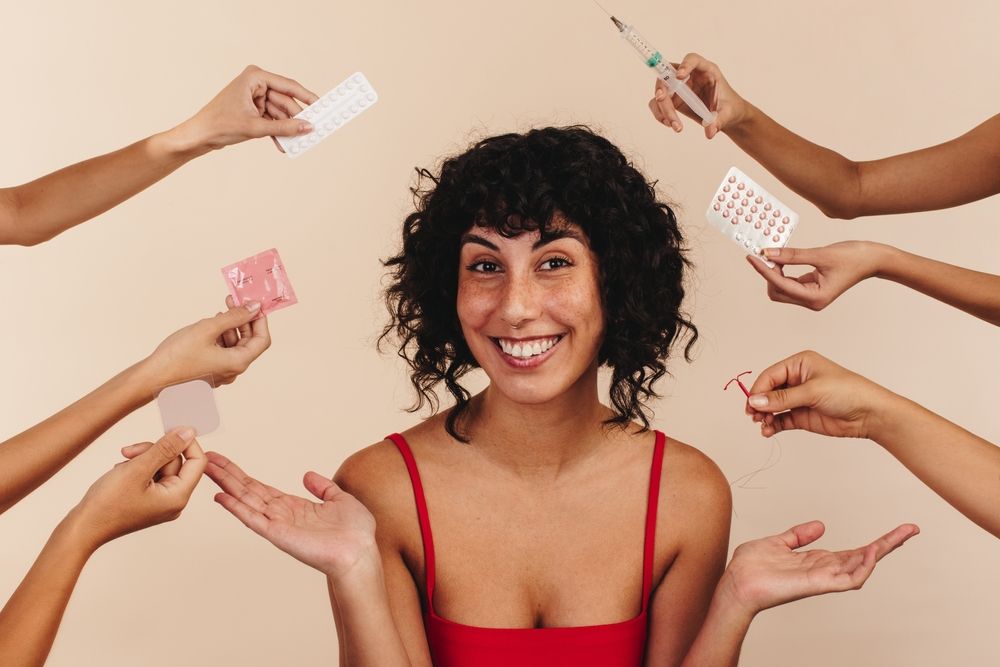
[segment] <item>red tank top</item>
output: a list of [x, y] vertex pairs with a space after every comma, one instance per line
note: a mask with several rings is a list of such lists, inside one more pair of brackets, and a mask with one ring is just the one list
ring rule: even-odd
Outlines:
[[426, 574], [424, 624], [433, 663], [436, 667], [550, 667], [565, 666], [636, 667], [642, 664], [647, 636], [648, 605], [651, 592], [657, 506], [665, 436], [657, 430], [652, 460], [646, 516], [643, 563], [641, 610], [637, 616], [620, 623], [575, 627], [529, 628], [482, 628], [453, 622], [436, 615], [433, 604], [435, 577], [435, 556], [429, 517], [417, 466], [411, 451], [403, 436], [396, 434], [387, 436], [399, 450], [407, 466], [413, 489], [423, 543]]

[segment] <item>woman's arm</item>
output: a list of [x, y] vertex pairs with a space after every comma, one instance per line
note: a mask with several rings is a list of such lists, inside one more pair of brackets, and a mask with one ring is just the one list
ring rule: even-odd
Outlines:
[[865, 547], [837, 552], [821, 550], [794, 551], [819, 539], [826, 530], [820, 521], [812, 521], [792, 528], [779, 535], [752, 541], [738, 546], [715, 591], [707, 618], [683, 663], [683, 667], [736, 667], [743, 642], [753, 619], [760, 611], [806, 597], [861, 588], [873, 571], [877, 562], [920, 531], [916, 525], [903, 524]]
[[952, 506], [993, 535], [1000, 536], [1000, 448], [919, 405], [843, 368], [814, 352], [806, 351], [785, 359], [762, 372], [751, 388], [748, 411], [761, 424], [762, 434], [768, 437], [783, 430], [800, 429], [831, 436], [869, 438], [878, 443]]
[[[205, 459], [192, 431], [177, 430], [166, 435], [155, 445], [145, 443], [129, 448], [133, 460], [117, 466], [94, 483], [83, 499], [57, 527], [21, 584], [0, 613], [0, 664], [22, 667], [40, 666], [45, 663], [73, 589], [86, 562], [100, 546], [127, 533], [177, 518], [189, 499], [204, 469]], [[183, 465], [176, 462], [181, 455]]]
[[[717, 65], [696, 54], [689, 54], [677, 68], [680, 78], [690, 77], [689, 85], [717, 115], [717, 119], [705, 129], [708, 139], [723, 131], [742, 149], [792, 190], [812, 202], [828, 217], [851, 219], [862, 216], [942, 209], [981, 199], [1000, 192], [1000, 114], [996, 115], [959, 137], [932, 147], [871, 161], [853, 161], [832, 150], [811, 142], [785, 128], [734, 91]], [[678, 98], [670, 96], [662, 81], [658, 80], [650, 107], [657, 120], [672, 126], [679, 121], [674, 107], [691, 117], [691, 112]]]
[[161, 343], [151, 356], [119, 374], [86, 396], [44, 421], [0, 444], [0, 513], [4, 512], [52, 476], [109, 428], [126, 415], [153, 399], [158, 391], [166, 386], [210, 375], [216, 384], [229, 384], [271, 344], [265, 317], [249, 323], [257, 313], [260, 304], [249, 304], [253, 307], [231, 307], [228, 312], [201, 321], [177, 331]]
[[[768, 294], [772, 301], [795, 304], [818, 311], [826, 307], [847, 290], [866, 278], [876, 277], [897, 282], [1000, 327], [1000, 276], [971, 270], [915, 255], [884, 244], [860, 241], [846, 241], [814, 249], [774, 248], [765, 249], [768, 258], [778, 266], [772, 269], [756, 258], [748, 256], [748, 261], [768, 283]], [[796, 277], [784, 275], [783, 267], [790, 265], [811, 265], [815, 270]]]
[[[384, 536], [376, 537], [375, 517], [361, 502], [334, 482], [314, 472], [305, 474], [304, 485], [319, 503], [285, 493], [257, 481], [219, 453], [210, 452], [206, 474], [224, 491], [216, 495], [216, 501], [252, 530], [298, 560], [324, 573], [327, 577], [339, 637], [342, 664], [349, 667], [429, 667], [431, 663], [423, 632], [419, 600], [414, 584], [398, 552], [392, 553]], [[414, 644], [403, 642], [413, 637], [413, 619], [419, 624], [419, 638]], [[400, 609], [401, 595], [408, 596], [408, 609]]]
[[308, 123], [290, 119], [302, 109], [295, 100], [313, 103], [318, 97], [292, 80], [250, 65], [197, 114], [177, 127], [140, 141], [114, 152], [78, 163], [22, 185], [0, 190], [0, 244], [37, 245], [110, 209], [165, 177], [187, 162], [208, 152], [252, 138], [268, 136], [294, 136], [312, 130]]

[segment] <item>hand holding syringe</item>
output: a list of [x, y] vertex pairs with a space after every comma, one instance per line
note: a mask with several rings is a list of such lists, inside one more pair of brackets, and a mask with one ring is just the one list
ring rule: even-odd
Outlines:
[[611, 15], [612, 21], [621, 33], [622, 37], [632, 45], [646, 64], [656, 71], [657, 75], [664, 81], [671, 93], [678, 95], [692, 111], [700, 117], [703, 126], [708, 126], [715, 118], [715, 113], [709, 110], [699, 97], [682, 81], [678, 78], [676, 70], [664, 59], [659, 51], [653, 47], [631, 26], [625, 24]]

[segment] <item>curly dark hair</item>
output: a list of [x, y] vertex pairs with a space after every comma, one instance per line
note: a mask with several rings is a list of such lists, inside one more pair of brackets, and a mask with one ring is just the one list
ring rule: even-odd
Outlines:
[[462, 154], [445, 159], [438, 175], [418, 167], [416, 185], [411, 188], [416, 208], [404, 221], [402, 252], [384, 261], [392, 277], [384, 297], [392, 318], [379, 339], [380, 347], [390, 336], [398, 340], [398, 353], [411, 367], [411, 381], [418, 395], [411, 412], [428, 404], [435, 410], [440, 406], [433, 388], [442, 381], [457, 403], [446, 419], [447, 432], [461, 441], [468, 441], [457, 426], [469, 405], [470, 394], [458, 381], [477, 364], [464, 340], [456, 310], [460, 239], [473, 225], [494, 230], [508, 239], [536, 229], [544, 240], [568, 219], [582, 229], [598, 259], [606, 330], [597, 361], [612, 368], [610, 399], [615, 415], [607, 424], [623, 426], [635, 419], [648, 429], [646, 400], [657, 396], [652, 385], [667, 373], [665, 362], [675, 341], [688, 334], [684, 357], [691, 362], [691, 350], [699, 334], [682, 310], [684, 270], [690, 266], [673, 209], [656, 198], [655, 182], [648, 182], [614, 144], [583, 126], [537, 128], [523, 134], [506, 134], [482, 139]]

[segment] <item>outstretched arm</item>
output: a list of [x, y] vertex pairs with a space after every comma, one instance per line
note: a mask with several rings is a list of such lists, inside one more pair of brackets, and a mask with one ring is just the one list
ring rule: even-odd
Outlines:
[[749, 542], [738, 546], [717, 587], [705, 622], [683, 663], [685, 667], [735, 667], [738, 663], [742, 644], [753, 619], [760, 611], [802, 598], [836, 592], [860, 589], [871, 574], [879, 560], [920, 531], [914, 524], [904, 524], [864, 547], [836, 552], [821, 550], [795, 551], [821, 538], [826, 529], [820, 521], [813, 521], [793, 527], [781, 534]]
[[120, 419], [153, 399], [158, 391], [166, 386], [210, 375], [217, 384], [228, 384], [244, 371], [270, 344], [266, 318], [250, 321], [256, 314], [260, 304], [253, 304], [253, 309], [232, 306], [228, 312], [201, 321], [177, 331], [160, 344], [151, 356], [119, 374], [86, 396], [44, 421], [0, 444], [0, 513], [4, 512], [47, 480]]
[[294, 136], [312, 130], [307, 122], [290, 119], [302, 109], [296, 100], [312, 104], [318, 97], [293, 80], [249, 66], [196, 115], [174, 128], [147, 138], [114, 152], [78, 163], [19, 186], [0, 189], [0, 244], [37, 245], [112, 208], [165, 177], [187, 162], [213, 150], [254, 138], [269, 136]]
[[[704, 129], [709, 139], [721, 131], [728, 135], [738, 146], [791, 189], [813, 203], [829, 217], [850, 219], [863, 216], [933, 210], [952, 207], [1000, 193], [1000, 113], [961, 136], [938, 145], [903, 154], [870, 161], [855, 161], [791, 132], [734, 91], [717, 65], [696, 54], [688, 54], [677, 68], [679, 78], [690, 77], [689, 85], [718, 116], [715, 121]], [[694, 117], [679, 98], [672, 96], [659, 79], [650, 106], [655, 118], [670, 127], [679, 122], [677, 110]]]
[[0, 613], [0, 664], [27, 667], [41, 666], [45, 663], [74, 587], [87, 560], [103, 544], [122, 535], [176, 518], [187, 503], [204, 469], [205, 458], [191, 431], [179, 430], [166, 435], [156, 444], [144, 443], [132, 447], [134, 460], [120, 464], [100, 478], [88, 491], [84, 498], [57, 527], [21, 584]]
[[994, 535], [1000, 538], [1000, 448], [919, 405], [843, 368], [814, 352], [806, 351], [782, 360], [761, 373], [750, 390], [748, 411], [761, 425], [761, 433], [767, 437], [784, 430], [799, 429], [830, 436], [869, 438], [878, 443], [946, 501], [974, 522]]
[[[771, 300], [803, 306], [817, 311], [823, 309], [843, 293], [866, 278], [877, 277], [899, 283], [955, 307], [992, 324], [1000, 326], [1000, 276], [968, 269], [912, 254], [888, 245], [861, 241], [845, 241], [821, 248], [806, 249], [788, 248], [770, 248], [763, 251], [776, 266], [773, 270], [755, 257], [747, 256], [751, 265], [768, 282], [768, 295]], [[783, 267], [791, 265], [810, 265], [815, 269], [799, 276], [785, 276]]]

